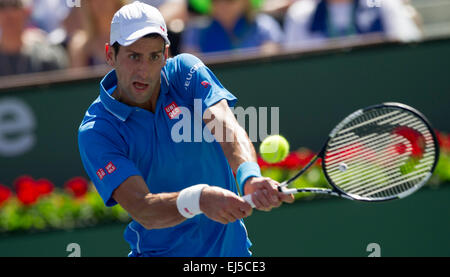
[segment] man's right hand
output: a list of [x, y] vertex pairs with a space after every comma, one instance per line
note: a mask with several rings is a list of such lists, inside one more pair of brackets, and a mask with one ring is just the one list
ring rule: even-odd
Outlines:
[[216, 186], [210, 186], [203, 189], [200, 199], [200, 210], [209, 218], [215, 221], [219, 222], [223, 224], [227, 224], [246, 217], [252, 214], [252, 210], [251, 206], [247, 202], [237, 195], [230, 191]]

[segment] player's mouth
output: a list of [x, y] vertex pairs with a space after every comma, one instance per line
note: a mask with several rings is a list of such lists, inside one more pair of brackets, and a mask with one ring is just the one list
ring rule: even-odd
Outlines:
[[145, 83], [139, 82], [133, 82], [132, 84], [134, 88], [137, 92], [143, 92], [147, 90], [149, 86], [150, 85]]

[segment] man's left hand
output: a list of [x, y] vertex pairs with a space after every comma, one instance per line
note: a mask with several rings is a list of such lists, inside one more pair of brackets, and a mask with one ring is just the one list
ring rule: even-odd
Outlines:
[[246, 182], [244, 187], [245, 193], [243, 194], [252, 194], [252, 199], [255, 205], [256, 209], [265, 211], [269, 211], [275, 207], [279, 207], [283, 202], [292, 203], [294, 202], [294, 196], [291, 194], [285, 194], [278, 191], [279, 183], [271, 178], [265, 177], [250, 177]]

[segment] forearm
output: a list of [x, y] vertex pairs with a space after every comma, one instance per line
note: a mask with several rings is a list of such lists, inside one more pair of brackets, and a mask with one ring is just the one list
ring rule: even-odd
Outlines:
[[177, 225], [183, 222], [186, 218], [181, 215], [178, 211], [176, 203], [178, 195], [178, 193], [161, 193], [157, 194], [150, 194], [146, 195], [144, 200], [145, 206], [140, 215], [141, 221], [145, 223], [145, 227], [148, 229], [158, 229], [172, 227]]
[[236, 174], [238, 184], [242, 194], [246, 194], [246, 188], [245, 183], [253, 177], [260, 177], [261, 173], [259, 167], [256, 163], [257, 159], [256, 152], [253, 145], [246, 132], [239, 124], [231, 110], [229, 108], [226, 100], [223, 100], [211, 107], [205, 112], [204, 119], [211, 132], [219, 143], [230, 166]]
[[255, 162], [257, 159], [255, 150], [246, 132], [241, 126], [237, 126], [232, 124], [225, 124], [224, 128], [224, 132], [229, 133], [232, 138], [231, 140], [227, 141], [220, 142], [221, 147], [233, 171], [236, 172], [238, 168], [242, 163], [250, 161]]
[[185, 219], [178, 211], [176, 203], [178, 192], [153, 194], [149, 192], [144, 180], [139, 176], [131, 176], [116, 189], [113, 194], [113, 198], [129, 213], [131, 217], [147, 229], [157, 229], [171, 227], [183, 222]]
[[211, 107], [205, 112], [205, 121], [210, 128], [211, 133], [213, 134], [216, 140], [220, 144], [225, 156], [233, 171], [236, 172], [238, 168], [242, 163], [250, 161], [256, 162], [257, 158], [255, 149], [246, 132], [239, 124], [231, 111], [228, 107], [226, 100], [222, 100], [222, 101]]

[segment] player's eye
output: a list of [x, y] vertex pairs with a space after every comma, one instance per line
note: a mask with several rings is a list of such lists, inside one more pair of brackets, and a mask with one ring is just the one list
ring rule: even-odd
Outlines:
[[139, 59], [139, 55], [134, 53], [129, 55], [129, 59], [136, 61]]
[[160, 53], [156, 54], [156, 53], [152, 54], [151, 55], [151, 60], [154, 61], [158, 61], [160, 59], [161, 55]]

